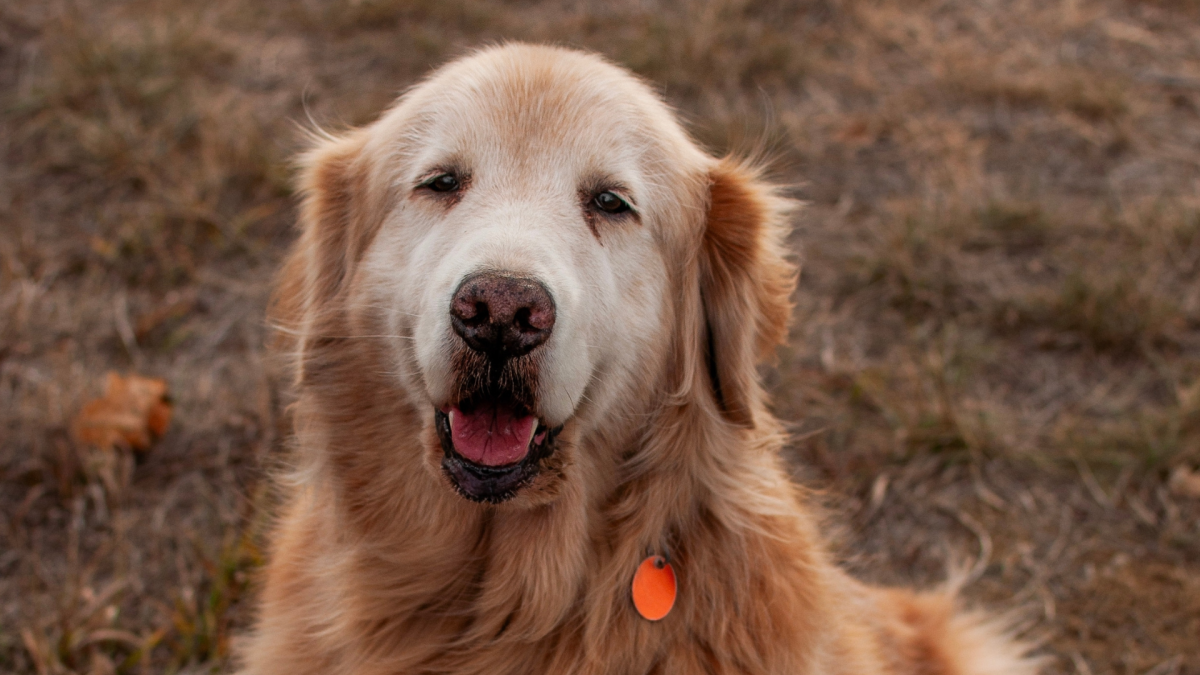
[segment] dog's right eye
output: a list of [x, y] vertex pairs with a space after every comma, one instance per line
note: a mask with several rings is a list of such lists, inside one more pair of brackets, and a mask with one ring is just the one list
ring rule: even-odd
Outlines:
[[460, 186], [460, 181], [454, 174], [446, 173], [434, 177], [424, 184], [427, 187], [436, 192], [452, 192], [458, 190]]
[[592, 203], [595, 207], [604, 212], [610, 214], [619, 214], [630, 210], [629, 204], [614, 193], [610, 191], [599, 192], [593, 199]]

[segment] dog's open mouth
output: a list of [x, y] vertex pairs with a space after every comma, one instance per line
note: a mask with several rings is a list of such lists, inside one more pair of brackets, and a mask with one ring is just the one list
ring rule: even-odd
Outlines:
[[442, 468], [461, 495], [474, 501], [497, 503], [510, 499], [536, 476], [540, 469], [540, 462], [553, 452], [554, 440], [561, 427], [550, 429], [522, 404], [504, 397], [467, 400], [435, 411], [435, 425], [444, 454]]

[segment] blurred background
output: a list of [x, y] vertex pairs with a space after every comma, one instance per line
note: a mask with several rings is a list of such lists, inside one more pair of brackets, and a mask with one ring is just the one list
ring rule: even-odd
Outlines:
[[[1022, 610], [1019, 626], [1052, 658], [1050, 672], [1086, 675], [1200, 674], [1200, 4], [1197, 0], [659, 0], [478, 2], [474, 0], [299, 0], [285, 4], [236, 0], [50, 0], [0, 3], [0, 671], [19, 673], [202, 673], [226, 668], [231, 641], [246, 626], [272, 498], [264, 476], [282, 459], [290, 429], [281, 366], [268, 354], [264, 309], [273, 272], [293, 235], [292, 157], [313, 125], [335, 130], [367, 122], [431, 68], [478, 45], [511, 39], [551, 42], [599, 51], [652, 81], [713, 152], [759, 150], [807, 207], [796, 219], [794, 247], [804, 263], [791, 342], [767, 376], [779, 413], [794, 432], [788, 451], [798, 480], [820, 489], [839, 556], [860, 576], [882, 583], [935, 585], [951, 564], [971, 570], [970, 602]], [[103, 396], [109, 370], [165, 380], [172, 415], [160, 439], [87, 441], [78, 421], [88, 401]]]

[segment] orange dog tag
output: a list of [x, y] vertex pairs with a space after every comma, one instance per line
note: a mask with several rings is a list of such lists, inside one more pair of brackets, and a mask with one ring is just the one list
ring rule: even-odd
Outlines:
[[672, 609], [676, 596], [676, 578], [671, 566], [662, 556], [651, 556], [642, 561], [635, 574], [632, 584], [632, 596], [635, 607], [642, 617], [651, 621], [657, 621], [665, 617]]

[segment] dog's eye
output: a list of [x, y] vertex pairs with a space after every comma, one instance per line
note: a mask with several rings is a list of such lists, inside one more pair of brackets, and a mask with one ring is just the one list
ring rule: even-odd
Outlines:
[[605, 191], [596, 195], [592, 201], [593, 205], [598, 209], [606, 213], [613, 214], [619, 214], [627, 211], [631, 208], [627, 202], [611, 191]]
[[458, 190], [460, 186], [460, 181], [454, 174], [446, 173], [437, 176], [428, 181], [425, 185], [435, 192], [452, 192]]

